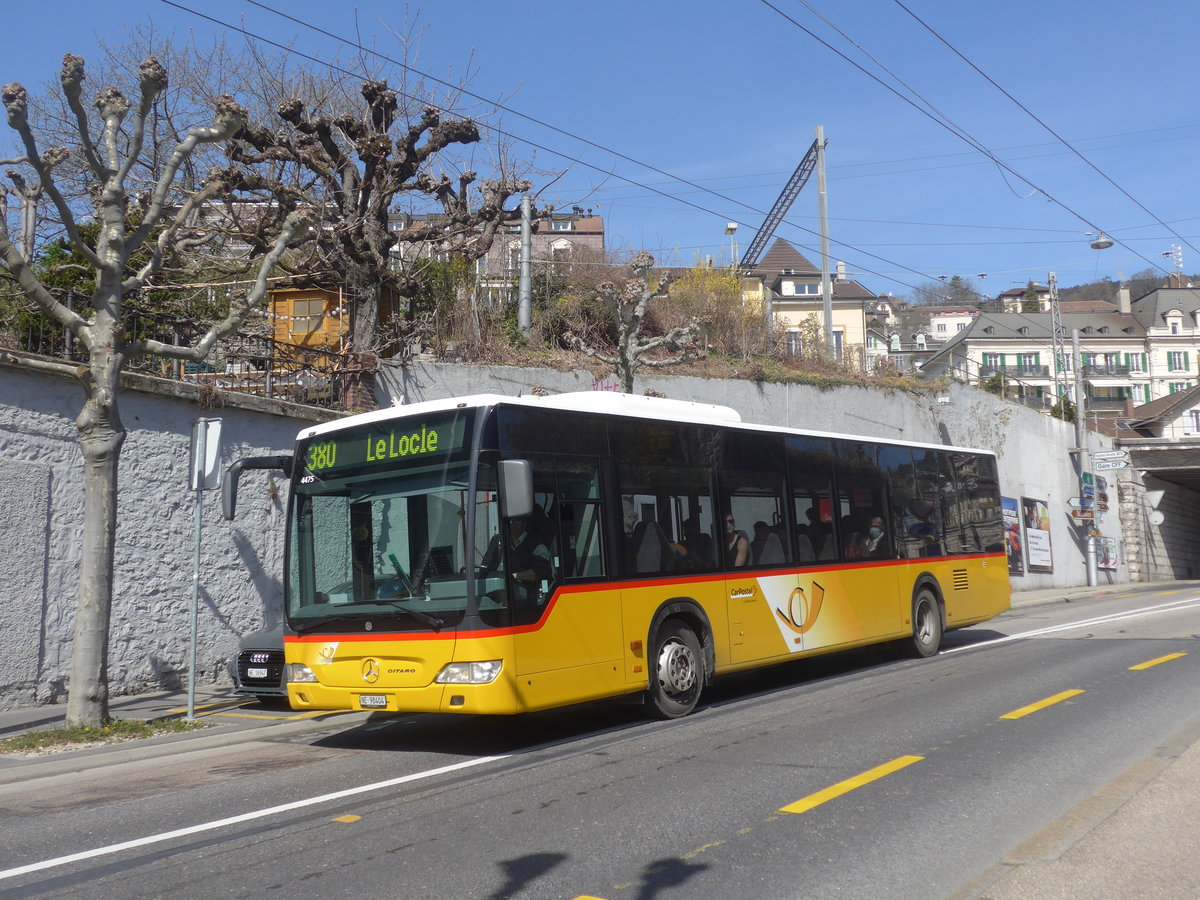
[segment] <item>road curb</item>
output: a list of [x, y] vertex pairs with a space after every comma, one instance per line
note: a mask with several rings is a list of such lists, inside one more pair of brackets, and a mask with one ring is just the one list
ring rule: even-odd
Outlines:
[[284, 721], [247, 728], [225, 726], [226, 730], [213, 732], [163, 736], [73, 751], [66, 751], [45, 757], [22, 757], [0, 753], [0, 785], [59, 775], [78, 773], [113, 765], [256, 741], [278, 741], [317, 731], [358, 726], [366, 722], [373, 713], [367, 712], [333, 712], [325, 716], [297, 721]]

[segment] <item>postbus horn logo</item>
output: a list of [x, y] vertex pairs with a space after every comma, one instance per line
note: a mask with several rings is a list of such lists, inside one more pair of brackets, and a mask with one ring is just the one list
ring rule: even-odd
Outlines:
[[378, 680], [380, 673], [380, 665], [378, 661], [368, 657], [363, 663], [362, 668], [362, 676], [365, 683], [372, 684]]
[[786, 625], [799, 635], [804, 634], [812, 628], [819, 614], [823, 602], [824, 592], [823, 587], [814, 581], [811, 585], [812, 597], [811, 603], [801, 587], [794, 588], [789, 598], [787, 611], [776, 609], [776, 613]]

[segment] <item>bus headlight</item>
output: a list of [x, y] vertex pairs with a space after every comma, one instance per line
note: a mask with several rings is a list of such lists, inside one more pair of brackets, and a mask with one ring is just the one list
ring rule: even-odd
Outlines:
[[487, 684], [495, 680], [502, 668], [502, 660], [450, 663], [441, 670], [435, 679], [436, 683], [449, 684]]
[[306, 664], [292, 663], [288, 665], [288, 676], [287, 681], [293, 683], [313, 683], [317, 682], [317, 678], [312, 670]]

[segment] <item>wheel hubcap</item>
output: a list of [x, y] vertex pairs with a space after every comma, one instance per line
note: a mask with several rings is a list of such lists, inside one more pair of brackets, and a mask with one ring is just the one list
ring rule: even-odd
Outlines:
[[665, 693], [674, 696], [688, 691], [695, 685], [697, 677], [696, 659], [686, 645], [677, 641], [669, 641], [661, 648], [658, 659], [658, 682]]

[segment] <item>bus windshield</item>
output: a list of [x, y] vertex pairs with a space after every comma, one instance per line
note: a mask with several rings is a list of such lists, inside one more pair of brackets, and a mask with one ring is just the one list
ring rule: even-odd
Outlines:
[[[468, 532], [469, 464], [464, 453], [391, 460], [384, 464], [359, 453], [355, 465], [348, 464], [350, 441], [340, 437], [338, 447], [326, 440], [318, 454], [312, 445], [300, 448], [306, 464], [294, 487], [289, 534], [288, 577], [285, 592], [289, 622], [296, 632], [329, 631], [338, 632], [440, 630], [458, 625], [468, 613], [468, 561], [479, 560], [497, 527], [494, 474], [481, 479], [478, 512], [479, 541], [472, 550]], [[365, 436], [359, 442], [387, 444], [388, 437]], [[451, 423], [441, 434], [465, 432]], [[487, 583], [477, 585], [476, 592], [487, 594]]]

